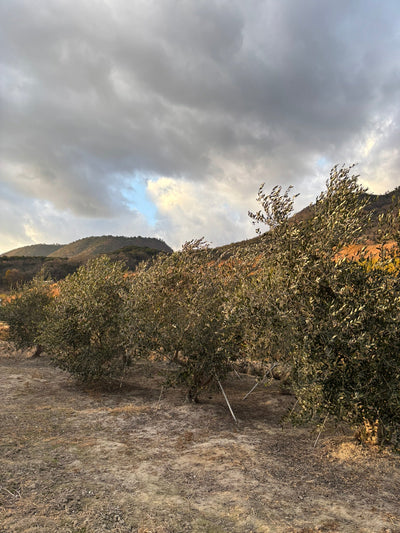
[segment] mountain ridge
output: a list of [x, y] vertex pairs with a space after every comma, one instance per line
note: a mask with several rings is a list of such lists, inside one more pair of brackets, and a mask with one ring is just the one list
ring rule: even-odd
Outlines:
[[31, 245], [14, 249], [4, 253], [0, 257], [37, 257], [64, 258], [82, 261], [98, 255], [112, 253], [124, 248], [130, 247], [145, 248], [162, 251], [169, 253], [173, 251], [163, 240], [153, 237], [132, 237], [105, 235], [103, 236], [94, 236], [82, 238], [67, 244], [41, 244]]

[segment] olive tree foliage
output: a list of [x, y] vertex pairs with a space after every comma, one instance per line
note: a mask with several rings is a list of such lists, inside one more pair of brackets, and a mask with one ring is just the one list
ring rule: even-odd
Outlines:
[[113, 262], [104, 255], [88, 261], [76, 271], [57, 284], [59, 292], [50, 305], [47, 320], [41, 329], [40, 341], [51, 355], [56, 366], [69, 372], [83, 382], [97, 382], [121, 376], [131, 361], [123, 345], [121, 331], [121, 318], [123, 298], [128, 286], [124, 264]]
[[236, 255], [235, 259], [240, 265], [237, 274], [240, 281], [230, 288], [229, 298], [225, 307], [231, 329], [235, 334], [238, 341], [237, 352], [241, 361], [252, 366], [255, 362], [260, 371], [264, 366], [264, 372], [274, 363], [280, 362], [284, 367], [289, 355], [287, 350], [291, 347], [288, 341], [290, 334], [289, 329], [291, 325], [287, 304], [287, 291], [279, 265], [272, 265], [268, 260], [268, 254], [264, 254], [260, 246], [252, 244]]
[[15, 289], [11, 295], [3, 301], [0, 310], [0, 319], [9, 325], [8, 339], [19, 349], [25, 349], [30, 348], [36, 345], [36, 350], [33, 356], [39, 356], [42, 350], [41, 344], [37, 342], [37, 337], [41, 324], [46, 321], [48, 314], [47, 310], [52, 298], [52, 289], [50, 281], [45, 280], [43, 276], [40, 274], [28, 282]]
[[[378, 222], [378, 228], [377, 235], [380, 246], [380, 259], [383, 261], [389, 257], [395, 259], [398, 254], [397, 252], [400, 248], [400, 187], [397, 187], [392, 198], [391, 204], [388, 209], [383, 212], [379, 217]], [[386, 245], [395, 244], [395, 246], [388, 249]]]
[[[270, 194], [265, 193], [264, 184], [259, 188], [257, 200], [262, 208], [258, 212], [249, 214], [260, 236], [257, 244], [252, 244], [243, 250], [241, 261], [247, 265], [247, 270], [243, 270], [242, 282], [233, 294], [231, 300], [232, 314], [241, 328], [244, 355], [251, 360], [257, 360], [268, 366], [272, 363], [279, 361], [284, 364], [288, 360], [291, 347], [292, 330], [291, 310], [286, 303], [294, 297], [293, 277], [287, 274], [299, 266], [298, 229], [290, 220], [293, 211], [294, 201], [297, 195], [291, 196], [291, 186], [283, 194], [280, 186], [275, 186]], [[271, 231], [264, 233], [265, 226]]]
[[370, 436], [382, 443], [396, 441], [400, 436], [400, 393], [399, 389], [400, 371], [400, 279], [381, 266], [368, 270], [365, 264], [345, 260], [340, 263], [329, 280], [332, 291], [332, 296], [322, 295], [316, 296], [313, 301], [310, 316], [312, 320], [304, 332], [304, 340], [296, 357], [293, 371], [295, 387], [304, 413], [314, 413], [329, 414], [358, 426], [369, 428]]
[[151, 264], [143, 264], [138, 267], [132, 280], [130, 291], [126, 297], [125, 314], [125, 337], [128, 349], [133, 350], [142, 356], [158, 358], [169, 362], [168, 383], [182, 384], [186, 388], [188, 400], [197, 401], [200, 392], [214, 381], [223, 379], [231, 367], [231, 360], [237, 357], [240, 340], [235, 333], [225, 309], [231, 286], [237, 278], [234, 265], [232, 261], [215, 258], [204, 241], [200, 239], [185, 244], [182, 250], [168, 255], [158, 255]]
[[367, 227], [369, 220], [365, 210], [367, 197], [356, 176], [351, 174], [352, 167], [336, 167], [332, 169], [325, 191], [318, 197], [309, 217], [302, 220], [291, 217], [293, 204], [288, 191], [282, 195], [280, 189], [274, 189], [269, 196], [261, 187], [258, 199], [262, 207], [260, 212], [250, 215], [254, 222], [268, 225], [271, 229], [263, 238], [261, 247], [263, 264], [255, 281], [246, 288], [248, 299], [256, 299], [253, 283], [265, 294], [265, 304], [250, 311], [245, 329], [250, 332], [259, 321], [259, 336], [274, 349], [270, 341], [278, 332], [282, 337], [281, 345], [271, 357], [284, 357], [291, 367], [291, 377], [301, 416], [316, 417], [331, 415], [359, 426], [364, 424], [373, 428], [381, 442], [388, 441], [400, 431], [400, 397], [398, 385], [400, 376], [399, 342], [400, 310], [399, 279], [384, 265], [372, 269], [367, 267], [366, 261], [338, 257], [338, 252], [358, 241]]
[[[260, 359], [266, 362], [279, 361], [290, 364], [294, 349], [302, 341], [300, 332], [304, 329], [310, 300], [315, 292], [330, 291], [327, 277], [335, 265], [334, 258], [337, 250], [356, 239], [361, 230], [360, 219], [364, 203], [361, 199], [364, 190], [357, 184], [357, 177], [350, 175], [351, 167], [346, 169], [335, 167], [331, 172], [326, 191], [322, 193], [311, 208], [311, 217], [302, 219], [293, 217], [294, 202], [297, 195], [291, 195], [292, 186], [283, 193], [281, 186], [274, 187], [269, 195], [261, 184], [257, 199], [261, 208], [257, 213], [248, 213], [260, 235], [259, 243], [245, 251], [243, 261], [253, 267], [246, 274], [243, 283], [232, 299], [233, 312], [242, 323], [244, 341], [248, 357]], [[265, 234], [261, 231], [266, 229], [270, 229]]]

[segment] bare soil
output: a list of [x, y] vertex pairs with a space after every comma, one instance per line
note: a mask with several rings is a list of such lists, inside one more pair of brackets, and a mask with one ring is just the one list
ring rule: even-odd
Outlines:
[[162, 389], [164, 369], [160, 366], [155, 376], [148, 364], [137, 364], [121, 389], [108, 392], [82, 388], [66, 374], [50, 366], [49, 358], [29, 359], [25, 353], [14, 352], [6, 341], [0, 341], [0, 532], [37, 533], [87, 533], [108, 532], [167, 533], [199, 532], [203, 533], [298, 532], [400, 532], [400, 456], [390, 451], [357, 444], [347, 428], [326, 427], [317, 442], [317, 431], [309, 427], [297, 428], [281, 421], [294, 402], [277, 381], [267, 388], [260, 386], [243, 402], [242, 397], [253, 385], [254, 377], [232, 375], [225, 388], [239, 422], [236, 427], [219, 390], [211, 391], [198, 405], [186, 404], [180, 391]]

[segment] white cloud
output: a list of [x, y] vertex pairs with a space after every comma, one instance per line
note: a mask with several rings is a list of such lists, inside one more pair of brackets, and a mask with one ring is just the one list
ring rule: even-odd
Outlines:
[[254, 191], [247, 191], [240, 194], [237, 189], [229, 187], [228, 183], [211, 178], [200, 183], [168, 177], [162, 177], [148, 182], [148, 193], [158, 209], [160, 221], [158, 226], [164, 238], [169, 238], [170, 245], [176, 249], [181, 247], [183, 243], [194, 238], [204, 237], [207, 241], [216, 246], [235, 241], [239, 234], [242, 239], [254, 236], [254, 230], [249, 222], [247, 213], [249, 208], [254, 202], [251, 196], [255, 196]]

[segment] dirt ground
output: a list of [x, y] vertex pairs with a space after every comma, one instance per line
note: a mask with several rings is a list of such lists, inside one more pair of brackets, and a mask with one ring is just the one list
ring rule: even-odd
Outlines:
[[39, 533], [93, 533], [102, 532], [173, 533], [190, 532], [223, 533], [278, 532], [400, 532], [400, 455], [357, 444], [344, 428], [325, 428], [316, 444], [317, 432], [311, 428], [297, 428], [281, 421], [294, 402], [293, 397], [283, 393], [278, 382], [267, 388], [260, 386], [243, 402], [243, 397], [255, 381], [250, 375], [232, 376], [225, 387], [240, 424], [235, 425], [220, 392], [210, 392], [198, 406], [185, 403], [179, 391], [162, 389], [163, 369], [154, 377], [146, 363], [133, 368], [126, 385], [114, 392], [86, 390], [78, 385], [66, 374], [50, 366], [48, 357], [31, 360], [23, 353], [17, 353], [4, 341], [0, 341], [0, 464], [0, 532]]

